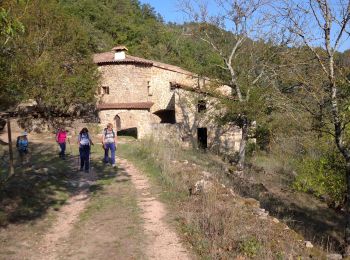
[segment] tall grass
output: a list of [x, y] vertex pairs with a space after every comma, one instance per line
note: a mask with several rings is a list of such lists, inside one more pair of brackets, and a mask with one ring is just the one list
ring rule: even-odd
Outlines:
[[[162, 192], [164, 201], [168, 203], [172, 213], [173, 219], [176, 219], [179, 228], [182, 232], [184, 238], [202, 259], [233, 259], [237, 256], [260, 259], [279, 259], [314, 256], [322, 258], [322, 253], [314, 249], [305, 249], [302, 241], [302, 237], [290, 230], [284, 230], [285, 225], [274, 223], [270, 220], [260, 220], [256, 213], [257, 208], [252, 207], [248, 201], [237, 196], [233, 196], [229, 190], [220, 185], [228, 179], [224, 172], [225, 164], [213, 155], [193, 150], [185, 150], [170, 141], [163, 141], [150, 139], [137, 142], [119, 145], [119, 154], [133, 162], [137, 167], [150, 176], [154, 183], [158, 184]], [[196, 195], [190, 195], [189, 190], [197, 181], [203, 179], [203, 171], [210, 172], [214, 178], [210, 178], [214, 186], [210, 191]]]

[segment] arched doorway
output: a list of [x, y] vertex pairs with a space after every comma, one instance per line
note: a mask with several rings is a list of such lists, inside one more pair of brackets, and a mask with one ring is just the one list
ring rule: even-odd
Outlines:
[[117, 114], [115, 117], [115, 121], [117, 130], [120, 130], [121, 128], [121, 120], [119, 116]]

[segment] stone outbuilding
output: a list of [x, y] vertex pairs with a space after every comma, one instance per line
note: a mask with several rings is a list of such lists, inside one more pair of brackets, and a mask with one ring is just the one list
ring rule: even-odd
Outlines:
[[[126, 46], [117, 46], [109, 52], [95, 54], [93, 58], [101, 75], [101, 80], [98, 95], [98, 102], [97, 106], [100, 122], [103, 127], [109, 122], [113, 122], [118, 131], [133, 133], [138, 139], [151, 135], [168, 138], [171, 134], [186, 143], [220, 152], [231, 153], [238, 150], [241, 138], [241, 130], [233, 125], [218, 126], [214, 117], [220, 114], [215, 107], [216, 102], [214, 98], [202, 90], [206, 84], [207, 79], [202, 78], [197, 75], [179, 67], [128, 55]], [[229, 93], [230, 89], [221, 88]]]

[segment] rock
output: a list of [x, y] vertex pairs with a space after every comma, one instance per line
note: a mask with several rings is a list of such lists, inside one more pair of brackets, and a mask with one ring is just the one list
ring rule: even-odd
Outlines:
[[327, 260], [338, 260], [343, 259], [342, 255], [338, 254], [328, 254], [327, 256]]
[[267, 219], [267, 217], [269, 214], [269, 212], [264, 209], [258, 208], [256, 212], [259, 217], [259, 218], [263, 219]]
[[212, 174], [206, 171], [202, 171], [202, 174], [205, 179], [209, 179], [212, 178]]
[[244, 171], [237, 171], [237, 170], [233, 172], [233, 176], [234, 175], [238, 177], [243, 178], [244, 174]]
[[33, 172], [43, 174], [48, 173], [49, 169], [47, 168], [39, 168], [41, 169], [37, 169]]
[[305, 241], [305, 244], [306, 248], [313, 248], [313, 244], [309, 241]]
[[275, 223], [279, 223], [280, 221], [276, 218], [274, 218], [271, 220]]
[[260, 208], [260, 202], [253, 198], [245, 198], [244, 200], [243, 198], [243, 203], [246, 205], [258, 208]]
[[187, 165], [189, 163], [188, 160], [184, 160], [183, 163], [183, 164]]
[[203, 179], [202, 180], [195, 182], [197, 183], [193, 186], [195, 187], [190, 188], [190, 194], [193, 195], [197, 195], [203, 193], [207, 193], [212, 189], [213, 185], [211, 182]]

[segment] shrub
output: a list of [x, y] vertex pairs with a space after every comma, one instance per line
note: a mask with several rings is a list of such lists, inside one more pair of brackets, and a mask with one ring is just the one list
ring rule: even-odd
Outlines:
[[257, 255], [261, 248], [261, 244], [260, 243], [257, 239], [253, 237], [254, 238], [249, 238], [239, 243], [239, 250], [245, 255], [249, 257], [254, 257]]
[[322, 196], [327, 195], [332, 203], [342, 204], [346, 188], [346, 175], [345, 162], [341, 155], [334, 149], [327, 149], [320, 152], [322, 153], [315, 157], [305, 155], [297, 167], [297, 176], [293, 186], [298, 190], [306, 192], [311, 192], [317, 196]]

